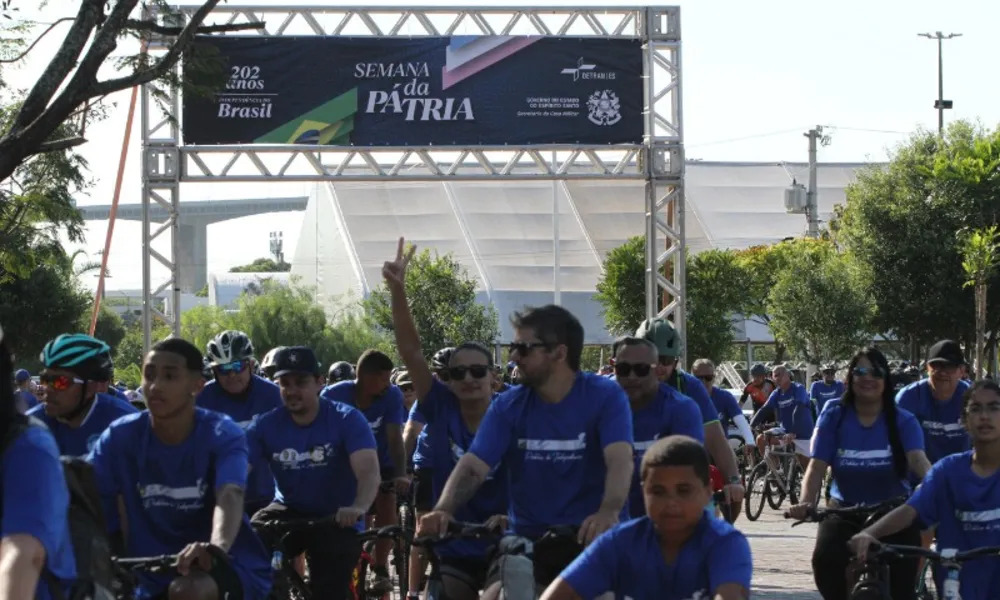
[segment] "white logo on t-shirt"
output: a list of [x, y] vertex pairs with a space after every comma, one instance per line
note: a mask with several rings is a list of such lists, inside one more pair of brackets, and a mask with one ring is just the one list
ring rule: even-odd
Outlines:
[[579, 434], [576, 439], [564, 440], [519, 438], [518, 443], [519, 449], [525, 450], [525, 460], [556, 462], [563, 462], [579, 460], [583, 460], [583, 452], [586, 447], [586, 432]]
[[333, 449], [331, 444], [327, 444], [314, 447], [301, 452], [293, 448], [288, 448], [272, 454], [272, 460], [279, 463], [279, 467], [284, 470], [293, 470], [317, 468], [327, 465], [328, 459], [333, 453]]

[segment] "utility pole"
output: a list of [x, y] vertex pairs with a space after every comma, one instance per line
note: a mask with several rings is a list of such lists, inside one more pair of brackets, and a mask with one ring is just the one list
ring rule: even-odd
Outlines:
[[809, 175], [806, 199], [807, 237], [814, 238], [819, 238], [818, 184], [817, 179], [817, 155], [819, 142], [825, 145], [829, 142], [829, 138], [823, 136], [823, 127], [819, 125], [803, 135], [809, 139], [809, 151], [808, 155]]
[[284, 264], [283, 243], [283, 232], [270, 232], [270, 249], [274, 262], [279, 265]]
[[923, 37], [937, 41], [938, 49], [938, 98], [934, 105], [938, 112], [938, 133], [943, 135], [944, 129], [944, 110], [953, 108], [953, 101], [944, 99], [943, 72], [943, 41], [964, 35], [960, 33], [954, 33], [944, 34], [940, 31], [933, 33], [919, 33], [918, 36]]

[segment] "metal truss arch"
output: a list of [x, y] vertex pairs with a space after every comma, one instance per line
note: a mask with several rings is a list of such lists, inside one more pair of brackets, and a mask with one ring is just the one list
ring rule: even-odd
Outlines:
[[[180, 96], [173, 90], [161, 118], [154, 118], [153, 91], [145, 85], [142, 90], [143, 254], [144, 341], [148, 350], [155, 317], [164, 320], [176, 335], [180, 332], [180, 293], [177, 261], [180, 184], [187, 182], [484, 181], [525, 180], [646, 180], [646, 314], [670, 318], [683, 336], [684, 328], [684, 157], [681, 96], [682, 91], [680, 7], [605, 6], [601, 7], [441, 7], [249, 5], [223, 4], [213, 10], [205, 24], [265, 23], [264, 29], [246, 35], [279, 36], [316, 36], [432, 37], [458, 35], [529, 35], [635, 39], [643, 41], [645, 138], [642, 144], [611, 146], [584, 145], [350, 147], [279, 145], [212, 146], [182, 145], [180, 131]], [[169, 11], [151, 9], [143, 16], [168, 26], [183, 25], [201, 4], [172, 6]], [[149, 206], [162, 205], [172, 217], [156, 230], [150, 231]], [[151, 53], [163, 53], [172, 40], [152, 33], [146, 41]], [[171, 231], [170, 257], [152, 247], [153, 240], [167, 230]], [[154, 260], [168, 269], [170, 276], [160, 285], [153, 286], [151, 270]], [[160, 313], [153, 308], [154, 297], [167, 289], [171, 292], [166, 312]]]

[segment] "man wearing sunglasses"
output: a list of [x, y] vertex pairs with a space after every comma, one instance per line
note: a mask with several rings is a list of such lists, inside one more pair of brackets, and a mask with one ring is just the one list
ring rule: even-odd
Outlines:
[[704, 423], [704, 440], [706, 448], [715, 464], [725, 478], [726, 484], [723, 489], [730, 504], [742, 502], [744, 494], [742, 480], [734, 452], [729, 444], [713, 404], [702, 382], [692, 375], [682, 370], [678, 364], [681, 353], [682, 341], [671, 323], [667, 319], [658, 318], [642, 322], [636, 333], [636, 337], [647, 339], [656, 346], [658, 353], [657, 375], [660, 381], [692, 399], [699, 406]]
[[[394, 364], [387, 354], [369, 348], [358, 359], [356, 371], [358, 377], [352, 381], [344, 381], [325, 388], [320, 395], [323, 399], [339, 402], [355, 407], [365, 415], [377, 443], [382, 484], [394, 484], [388, 489], [381, 487], [372, 510], [378, 527], [396, 525], [398, 518], [396, 492], [403, 493], [410, 489], [406, 471], [408, 464], [403, 444], [402, 429], [404, 420], [403, 397], [401, 390], [390, 382]], [[388, 575], [387, 560], [393, 544], [392, 540], [381, 540], [376, 545], [373, 570], [376, 578], [372, 591], [391, 590], [392, 585]]]
[[[214, 380], [206, 384], [197, 397], [196, 404], [200, 407], [227, 415], [246, 431], [256, 416], [263, 414], [282, 405], [279, 387], [272, 382], [253, 374], [254, 346], [245, 332], [230, 330], [221, 332], [206, 345], [206, 362], [212, 370]], [[274, 496], [274, 483], [267, 460], [260, 460], [253, 464], [245, 493], [245, 512], [251, 516], [271, 502]]]
[[629, 503], [630, 517], [637, 518], [646, 515], [639, 473], [639, 466], [646, 451], [658, 439], [672, 435], [684, 435], [703, 442], [704, 434], [702, 415], [697, 405], [690, 398], [659, 382], [656, 374], [657, 360], [657, 348], [653, 343], [641, 338], [625, 337], [616, 341], [613, 347], [615, 379], [629, 397], [632, 416], [635, 456], [635, 472], [632, 479]]
[[26, 413], [45, 422], [56, 439], [61, 455], [80, 457], [87, 455], [108, 426], [121, 416], [139, 412], [130, 403], [106, 392], [111, 380], [113, 366], [110, 349], [104, 342], [83, 334], [63, 334], [47, 343], [39, 357], [44, 367], [40, 375], [42, 403]]

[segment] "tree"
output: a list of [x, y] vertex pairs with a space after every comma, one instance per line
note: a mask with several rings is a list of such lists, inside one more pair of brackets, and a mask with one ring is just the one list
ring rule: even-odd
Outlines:
[[[127, 329], [123, 320], [118, 313], [108, 307], [102, 306], [99, 311], [94, 336], [108, 344], [114, 351], [126, 336]], [[89, 331], [92, 307], [86, 307], [77, 322], [75, 331], [82, 332]]]
[[[128, 372], [133, 366], [137, 372], [141, 380], [141, 368], [144, 357], [144, 338], [141, 320], [126, 329], [126, 333], [115, 349], [114, 358], [116, 377]], [[151, 339], [154, 343], [172, 335], [171, 329], [162, 320], [155, 318], [151, 333]]]
[[[9, 179], [28, 158], [54, 151], [63, 151], [86, 143], [85, 128], [94, 106], [101, 107], [104, 100], [113, 93], [147, 83], [160, 82], [170, 85], [179, 85], [174, 68], [193, 41], [195, 34], [259, 28], [264, 24], [202, 26], [203, 21], [220, 0], [205, 0], [183, 27], [165, 27], [151, 20], [138, 20], [133, 17], [140, 0], [118, 0], [112, 4], [104, 0], [85, 0], [80, 2], [75, 18], [61, 18], [40, 35], [45, 36], [58, 24], [71, 21], [62, 43], [47, 66], [41, 70], [32, 88], [24, 95], [12, 117], [0, 128], [0, 181]], [[146, 39], [152, 34], [172, 37], [166, 52], [155, 58], [143, 51], [137, 55], [112, 58], [120, 38], [140, 36]], [[116, 63], [126, 67], [126, 73], [105, 80], [98, 77], [102, 68]], [[5, 63], [17, 63], [33, 49], [37, 40], [29, 45], [24, 38], [15, 38], [21, 52]], [[218, 73], [220, 85], [223, 77], [220, 61], [201, 56], [199, 66]], [[155, 0], [154, 4], [161, 14], [170, 12], [166, 2]], [[24, 33], [24, 23], [18, 23], [20, 30]]]
[[786, 345], [780, 335], [771, 327], [772, 317], [769, 311], [769, 302], [774, 284], [779, 274], [788, 269], [790, 254], [790, 246], [787, 241], [767, 246], [755, 246], [736, 252], [736, 265], [742, 271], [739, 285], [742, 296], [741, 311], [746, 318], [755, 321], [768, 327], [775, 339], [775, 361], [779, 362], [784, 360]]
[[[943, 338], [963, 339], [971, 345], [974, 334], [974, 306], [970, 292], [963, 285], [966, 279], [954, 232], [997, 224], [1000, 213], [1000, 177], [996, 174], [1000, 158], [1000, 133], [961, 121], [951, 124], [942, 139], [935, 132], [917, 131], [908, 142], [896, 149], [887, 167], [874, 166], [859, 173], [856, 182], [846, 189], [847, 202], [835, 224], [836, 241], [849, 251], [866, 272], [877, 311], [876, 329], [911, 342], [910, 359], [919, 358], [918, 346]], [[1000, 309], [987, 313], [987, 331], [991, 331], [991, 346], [1000, 325]]]
[[284, 272], [289, 272], [291, 269], [291, 265], [285, 261], [277, 262], [270, 258], [257, 258], [250, 264], [234, 267], [230, 269], [230, 273], [245, 273]]
[[988, 282], [995, 270], [1000, 253], [1000, 232], [995, 224], [987, 228], [970, 231], [960, 236], [960, 249], [963, 261], [962, 265], [967, 278], [965, 285], [974, 287], [976, 328], [975, 335], [975, 378], [980, 379], [985, 375], [984, 350], [984, 342], [987, 318], [987, 290]]
[[[441, 255], [425, 250], [413, 256], [406, 273], [406, 289], [411, 311], [425, 352], [432, 353], [441, 348], [469, 341], [475, 341], [491, 347], [499, 335], [498, 311], [492, 306], [483, 306], [476, 301], [476, 282], [451, 254]], [[384, 284], [373, 291], [362, 303], [370, 323], [382, 331], [392, 331], [392, 316], [388, 291]]]
[[597, 284], [595, 298], [602, 306], [606, 329], [614, 335], [632, 335], [645, 318], [645, 236], [635, 236], [608, 252], [603, 263], [603, 273]]
[[790, 351], [814, 364], [849, 356], [872, 339], [873, 304], [867, 293], [867, 283], [856, 267], [845, 254], [838, 253], [833, 245], [824, 241], [800, 240], [788, 245], [787, 266], [778, 272], [767, 301], [770, 325], [776, 337], [783, 340]]
[[693, 255], [688, 255], [685, 280], [686, 296], [686, 353], [690, 362], [699, 358], [709, 358], [717, 362], [722, 361], [734, 342], [733, 316], [742, 308], [744, 295], [743, 291], [744, 273], [737, 263], [737, 254], [731, 250], [712, 249]]

